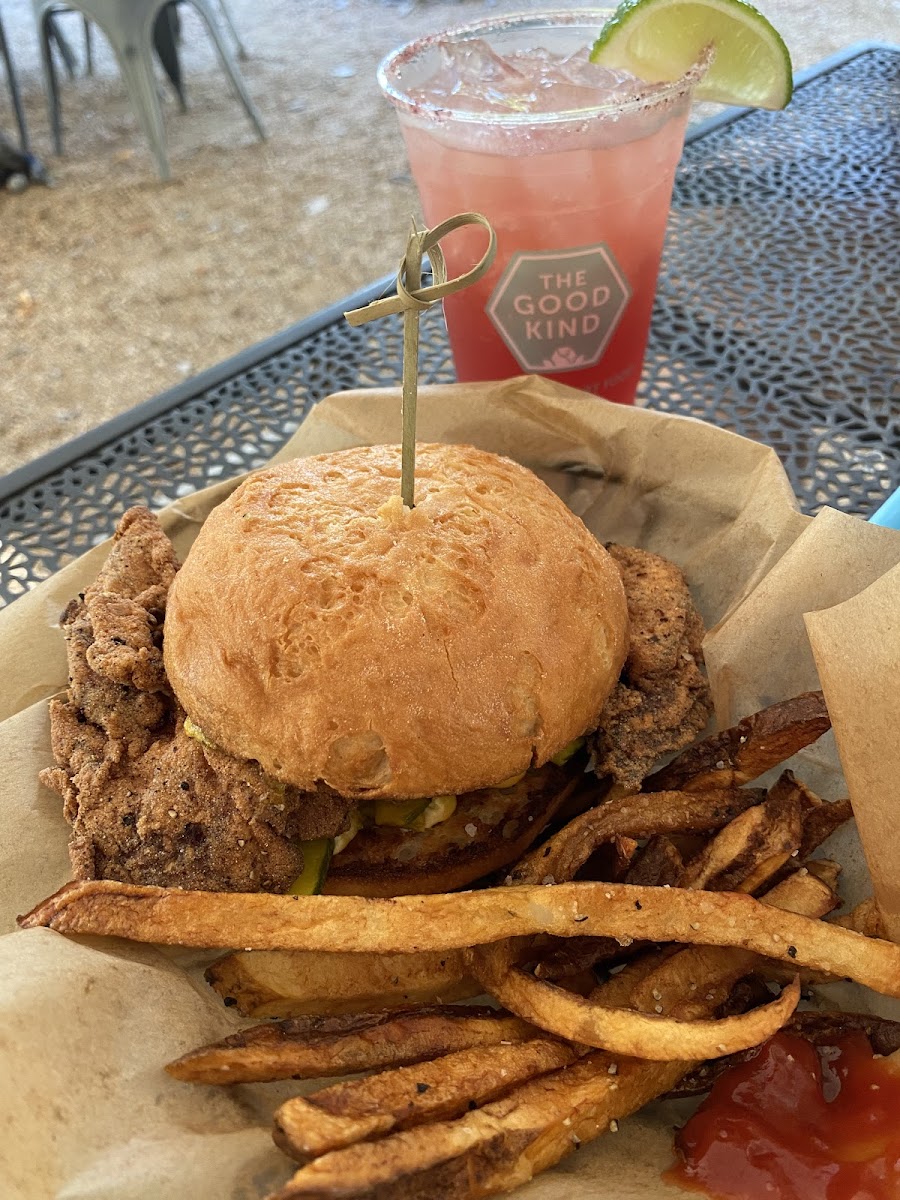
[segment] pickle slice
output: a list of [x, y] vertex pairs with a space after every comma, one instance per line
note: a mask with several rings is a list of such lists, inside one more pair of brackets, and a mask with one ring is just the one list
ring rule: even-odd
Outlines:
[[585, 744], [585, 737], [579, 737], [570, 742], [550, 758], [550, 762], [558, 766], [562, 766], [572, 758]]
[[333, 855], [334, 841], [329, 838], [318, 838], [301, 842], [304, 862], [303, 869], [291, 885], [287, 894], [296, 895], [312, 895], [321, 893]]
[[423, 814], [431, 802], [430, 796], [401, 802], [390, 802], [376, 799], [374, 814], [375, 825], [403, 827], [408, 828], [415, 820]]

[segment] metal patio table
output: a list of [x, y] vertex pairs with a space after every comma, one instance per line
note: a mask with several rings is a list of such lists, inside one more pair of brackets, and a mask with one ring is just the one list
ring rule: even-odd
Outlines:
[[[900, 328], [898, 317], [900, 48], [866, 43], [801, 75], [795, 97], [785, 112], [729, 110], [691, 131], [679, 169], [639, 402], [655, 409], [703, 418], [772, 446], [781, 457], [803, 508], [814, 513], [823, 503], [867, 517], [900, 482], [900, 405], [895, 386]], [[341, 389], [398, 383], [402, 342], [400, 318], [351, 329], [341, 315], [391, 287], [384, 279], [343, 302], [309, 318], [0, 479], [0, 605], [8, 602], [110, 533], [120, 512], [136, 502], [158, 507], [215, 481], [262, 465], [293, 432], [316, 400]], [[452, 382], [453, 370], [440, 310], [434, 309], [422, 320], [422, 382]]]

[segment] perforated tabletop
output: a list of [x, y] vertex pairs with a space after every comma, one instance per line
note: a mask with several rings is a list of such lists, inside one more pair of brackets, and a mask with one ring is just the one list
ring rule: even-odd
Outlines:
[[[898, 311], [900, 48], [866, 46], [822, 65], [804, 79], [783, 113], [730, 112], [693, 131], [679, 169], [639, 402], [654, 408], [699, 417], [771, 445], [780, 455], [806, 512], [825, 504], [866, 516], [900, 483], [900, 410], [895, 384], [900, 332]], [[118, 515], [132, 503], [162, 506], [176, 497], [263, 464], [296, 428], [314, 402], [339, 389], [398, 383], [402, 340], [399, 319], [350, 328], [341, 314], [386, 289], [384, 281], [129, 412], [0, 481], [0, 606], [111, 533]], [[422, 322], [421, 376], [424, 382], [452, 382], [453, 370], [440, 310], [431, 310]]]

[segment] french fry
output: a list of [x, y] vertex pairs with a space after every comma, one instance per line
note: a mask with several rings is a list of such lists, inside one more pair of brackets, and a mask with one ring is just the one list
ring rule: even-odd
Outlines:
[[[802, 844], [804, 796], [791, 777], [791, 786], [774, 788], [765, 801], [741, 812], [718, 832], [689, 864], [677, 870], [678, 852], [667, 840], [651, 855], [651, 847], [661, 839], [653, 839], [645, 852], [646, 862], [636, 856], [635, 869], [625, 877], [628, 883], [650, 882], [698, 889], [754, 891], [770, 881]], [[586, 939], [579, 939], [570, 953], [564, 945], [548, 964], [540, 963], [534, 974], [540, 979], [565, 978], [573, 965], [592, 965], [620, 956], [623, 948], [613, 939]], [[521, 883], [538, 881], [522, 878]], [[533, 859], [533, 869], [540, 869]]]
[[846, 914], [832, 918], [832, 924], [853, 930], [867, 937], [876, 938], [882, 938], [886, 936], [880, 912], [874, 898], [870, 897], [862, 901], [852, 910]]
[[[715, 1009], [726, 1001], [734, 984], [745, 975], [759, 969], [769, 972], [769, 960], [763, 965], [758, 957], [743, 950], [694, 946], [663, 957], [651, 971], [637, 974], [628, 994], [628, 1002], [645, 1011], [659, 1011], [666, 1013], [683, 1003], [686, 997], [700, 998]], [[841, 901], [830, 886], [806, 870], [801, 869], [772, 887], [763, 898], [763, 903], [771, 908], [804, 915], [815, 923], [832, 911]], [[708, 985], [705, 991], [700, 991], [704, 980]]]
[[807, 692], [771, 706], [741, 720], [738, 724], [689, 747], [666, 766], [644, 780], [643, 791], [650, 792], [676, 789], [692, 792], [701, 792], [711, 788], [738, 787], [757, 778], [815, 741], [831, 727], [822, 692]]
[[838, 884], [842, 869], [840, 864], [831, 860], [808, 860], [805, 865], [805, 869], [826, 884], [836, 894]]
[[634, 857], [624, 880], [626, 883], [643, 886], [679, 886], [684, 868], [683, 858], [675, 844], [666, 835], [654, 835]]
[[709, 1058], [759, 1044], [778, 1031], [796, 1007], [800, 997], [799, 980], [787, 986], [777, 1000], [743, 1014], [713, 1020], [685, 1020], [601, 1005], [591, 998], [586, 999], [534, 978], [515, 966], [507, 955], [509, 942], [479, 948], [471, 953], [472, 972], [497, 1000], [544, 1030], [590, 1046], [606, 1048], [611, 1053], [665, 1062], [680, 1057]]
[[808, 857], [838, 828], [853, 817], [852, 807], [849, 799], [842, 799], [832, 802], [827, 802], [817, 795], [790, 770], [785, 770], [769, 791], [768, 797], [770, 801], [778, 797], [796, 796], [802, 806], [803, 836], [798, 856], [802, 860]]
[[[551, 981], [570, 978], [601, 963], [610, 963], [633, 957], [647, 948], [645, 943], [635, 942], [625, 948], [613, 938], [588, 937], [580, 938], [576, 937], [559, 942], [552, 951], [543, 953], [535, 969], [536, 978]], [[625, 875], [624, 882], [646, 886], [677, 886], [684, 868], [680, 853], [666, 836], [655, 836], [641, 849], [636, 852]]]
[[507, 1041], [516, 1042], [542, 1036], [539, 1031], [507, 1013], [481, 1006], [434, 1006], [399, 1012], [292, 1019], [245, 1029], [221, 1041], [190, 1052], [165, 1067], [170, 1076], [185, 1082], [213, 1084], [256, 1082], [290, 1078], [323, 1078], [424, 1061], [444, 1053]]
[[377, 899], [353, 897], [192, 892], [101, 881], [71, 883], [19, 921], [23, 928], [46, 926], [62, 932], [128, 937], [138, 941], [205, 947], [242, 946], [246, 948], [399, 953], [456, 949], [542, 933], [565, 937], [590, 933], [623, 939], [739, 947], [801, 967], [810, 967], [847, 977], [886, 995], [900, 996], [900, 946], [789, 913], [777, 913], [747, 895], [586, 882], [544, 886], [503, 887], [470, 892]]
[[775, 783], [769, 790], [767, 796], [768, 800], [784, 799], [795, 797], [800, 803], [802, 811], [805, 816], [826, 803], [790, 770], [784, 770]]
[[400, 1067], [361, 1079], [337, 1084], [312, 1094], [289, 1100], [276, 1111], [273, 1137], [283, 1151], [301, 1163], [341, 1147], [427, 1122], [450, 1118], [491, 1100], [527, 1080], [571, 1064], [578, 1053], [566, 1043], [542, 1039], [482, 1046], [449, 1054], [415, 1066]]
[[502, 1098], [453, 1120], [420, 1126], [373, 1143], [362, 1143], [321, 1156], [299, 1170], [288, 1183], [267, 1200], [420, 1200], [474, 1200], [519, 1186], [610, 1126], [610, 1122], [626, 1115], [673, 1086], [686, 1069], [685, 1063], [640, 1063], [624, 1060], [619, 1063], [598, 1051], [567, 1068], [528, 1082]]
[[[619, 1059], [598, 1050], [566, 1068], [520, 1086], [501, 1099], [454, 1120], [430, 1124], [371, 1143], [358, 1144], [323, 1156], [299, 1170], [270, 1200], [421, 1200], [474, 1200], [520, 1186], [582, 1144], [615, 1127], [614, 1123], [668, 1090], [697, 1063], [678, 1061], [665, 1063]], [[706, 951], [708, 974], [701, 979], [679, 969], [669, 979], [681, 978], [683, 1001], [672, 1009], [677, 1017], [712, 1011], [709, 986], [721, 977], [729, 978], [738, 965], [731, 950]], [[799, 873], [773, 891], [766, 899], [793, 905], [812, 916], [828, 910], [835, 898], [815, 877]], [[625, 1002], [632, 987], [647, 976], [646, 963], [635, 962], [596, 990], [595, 998], [609, 1004]], [[693, 951], [656, 954], [649, 965], [655, 970], [665, 970], [666, 964]]]
[[685, 869], [680, 881], [681, 887], [704, 888], [718, 891], [737, 890], [752, 893], [767, 882], [799, 849], [803, 836], [803, 814], [800, 797], [794, 790], [787, 794], [775, 794], [760, 804], [748, 809], [729, 823]]
[[[648, 1059], [701, 1056], [700, 1044], [713, 1047], [704, 1057], [712, 1058], [727, 1052], [723, 1048], [746, 1038], [747, 1045], [758, 1044], [777, 1030], [777, 1020], [785, 1021], [799, 999], [799, 985], [792, 981], [776, 1003], [716, 1021], [666, 1021], [666, 1017], [696, 991], [696, 980], [717, 978], [717, 990], [704, 998], [713, 1009], [724, 1002], [735, 982], [759, 964], [757, 958], [744, 950], [697, 947], [665, 957], [653, 971], [634, 971], [637, 981], [629, 994], [630, 1005], [648, 1015], [642, 1019], [635, 1013], [607, 1007], [609, 992], [602, 986], [586, 1000], [544, 983], [515, 966], [515, 945], [511, 943], [476, 947], [470, 954], [472, 972], [498, 1001], [541, 1028], [582, 1043]], [[766, 908], [807, 911], [815, 918], [825, 915], [839, 902], [831, 888], [804, 870], [772, 888], [765, 898]]]
[[480, 988], [466, 973], [462, 951], [436, 952], [408, 955], [287, 951], [241, 951], [217, 960], [206, 970], [206, 979], [219, 995], [245, 1017], [294, 1017], [323, 1013], [339, 1014], [405, 1007], [416, 1004], [441, 1004], [478, 995]]
[[[640, 1062], [595, 1051], [570, 1067], [517, 1087], [505, 1097], [452, 1121], [429, 1124], [372, 1144], [357, 1145], [324, 1156], [297, 1172], [287, 1185], [268, 1200], [418, 1200], [426, 1194], [433, 1200], [473, 1200], [519, 1186], [582, 1144], [605, 1132], [613, 1123], [674, 1086], [694, 1064], [687, 1062]], [[739, 969], [732, 950], [706, 950], [708, 973], [701, 982], [706, 990], [691, 989], [690, 971], [670, 969], [670, 984], [678, 977], [684, 988], [682, 1013], [712, 1012], [709, 985]], [[685, 959], [693, 950], [678, 953], [660, 952], [647, 962], [636, 961], [595, 991], [595, 997], [607, 1003], [625, 1003], [634, 987], [675, 959]], [[779, 886], [768, 899], [798, 906], [813, 917], [827, 910], [835, 899], [815, 876], [799, 875]]]
[[846, 798], [829, 803], [824, 802], [818, 807], [807, 813], [803, 822], [803, 837], [798, 856], [803, 859], [813, 852], [839, 828], [854, 816], [850, 800]]
[[577, 817], [542, 845], [527, 853], [509, 873], [505, 882], [511, 884], [530, 882], [561, 882], [571, 880], [597, 847], [615, 836], [642, 838], [663, 834], [694, 833], [708, 834], [721, 829], [742, 812], [765, 799], [765, 790], [716, 789], [700, 794], [677, 792], [658, 792], [652, 795], [629, 795], [607, 802]]

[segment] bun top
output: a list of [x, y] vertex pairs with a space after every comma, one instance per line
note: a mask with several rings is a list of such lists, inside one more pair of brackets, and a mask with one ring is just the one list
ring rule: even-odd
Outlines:
[[256, 759], [272, 777], [306, 790], [322, 781], [346, 796], [404, 798], [472, 791], [544, 762], [573, 739], [594, 728], [626, 656], [627, 610], [620, 576], [612, 559], [581, 522], [534, 474], [510, 460], [466, 446], [418, 445], [415, 509], [404, 509], [399, 496], [400, 446], [364, 447], [282, 463], [253, 474], [208, 517], [170, 591], [165, 628], [165, 667], [178, 700], [208, 738], [239, 758]]

